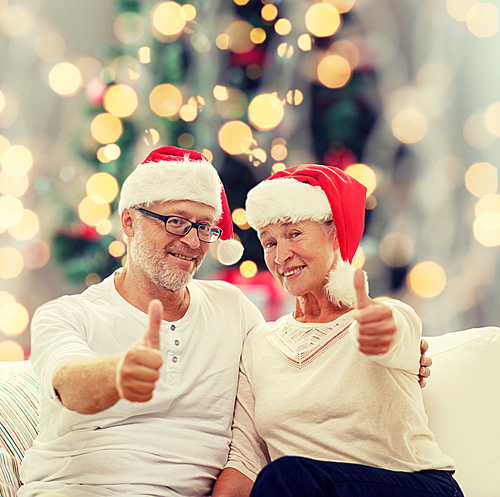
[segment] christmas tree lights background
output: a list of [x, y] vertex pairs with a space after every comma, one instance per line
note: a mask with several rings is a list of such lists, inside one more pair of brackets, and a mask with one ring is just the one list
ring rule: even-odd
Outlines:
[[341, 167], [368, 186], [366, 232], [354, 262], [369, 273], [371, 296], [393, 296], [412, 304], [424, 321], [424, 333], [432, 335], [477, 326], [497, 324], [496, 296], [500, 238], [500, 196], [497, 192], [500, 126], [499, 43], [499, 9], [494, 3], [475, 0], [419, 1], [376, 0], [280, 1], [242, 0], [86, 2], [80, 6], [54, 0], [0, 0], [0, 361], [29, 358], [29, 322], [38, 305], [63, 294], [79, 292], [102, 279], [125, 262], [126, 248], [116, 210], [118, 189], [126, 176], [155, 147], [167, 144], [196, 149], [213, 161], [226, 187], [236, 232], [246, 248], [242, 262], [225, 269], [211, 250], [197, 277], [222, 278], [240, 286], [271, 320], [289, 310], [290, 301], [265, 270], [260, 245], [245, 220], [244, 201], [247, 191], [274, 171], [303, 163], [323, 163]]

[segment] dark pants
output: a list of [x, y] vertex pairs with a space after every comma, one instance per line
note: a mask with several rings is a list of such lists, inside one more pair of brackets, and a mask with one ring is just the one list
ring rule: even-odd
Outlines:
[[392, 471], [356, 464], [328, 462], [299, 457], [283, 457], [267, 465], [260, 473], [257, 478], [250, 497], [396, 497], [465, 497], [450, 472], [433, 470], [411, 473]]

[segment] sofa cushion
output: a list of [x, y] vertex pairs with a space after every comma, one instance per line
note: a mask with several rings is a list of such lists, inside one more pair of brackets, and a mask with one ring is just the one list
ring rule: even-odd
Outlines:
[[20, 484], [19, 475], [19, 468], [27, 449], [30, 448], [37, 433], [39, 393], [38, 382], [32, 370], [18, 374], [0, 383], [0, 495], [8, 497], [15, 497]]
[[433, 358], [432, 373], [423, 392], [424, 401], [429, 420], [429, 425], [442, 451], [453, 458], [456, 463], [456, 478], [467, 497], [499, 497], [500, 490], [500, 327], [485, 327], [456, 332], [434, 337], [424, 337], [429, 343], [429, 356]]

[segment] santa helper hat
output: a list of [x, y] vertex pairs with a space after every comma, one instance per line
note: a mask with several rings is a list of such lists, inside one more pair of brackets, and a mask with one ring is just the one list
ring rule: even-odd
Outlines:
[[120, 216], [124, 209], [141, 205], [148, 206], [156, 202], [187, 200], [202, 203], [214, 208], [216, 223], [223, 231], [218, 249], [218, 260], [225, 265], [235, 264], [241, 257], [243, 253], [243, 245], [233, 238], [233, 229], [231, 215], [223, 185], [216, 170], [206, 157], [195, 151], [169, 146], [165, 146], [152, 151], [143, 163], [139, 164], [123, 183], [119, 205]]
[[[351, 264], [363, 234], [365, 213], [366, 187], [340, 169], [331, 166], [315, 165], [300, 165], [276, 173], [253, 188], [248, 194], [246, 204], [246, 214], [248, 223], [256, 230], [270, 224], [282, 221], [298, 222], [304, 220], [311, 220], [322, 222], [333, 217], [335, 224], [341, 259], [334, 269], [330, 271], [325, 288], [330, 300], [335, 304], [353, 308], [356, 304], [356, 293], [354, 287], [354, 269]], [[365, 274], [366, 287], [368, 292], [367, 280]]]

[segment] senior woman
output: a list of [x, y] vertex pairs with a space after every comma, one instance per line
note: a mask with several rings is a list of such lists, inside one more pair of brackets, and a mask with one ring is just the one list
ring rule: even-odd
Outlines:
[[246, 206], [248, 223], [257, 231], [264, 250], [266, 264], [279, 284], [296, 299], [293, 314], [253, 328], [246, 339], [242, 357], [229, 460], [214, 489], [214, 497], [259, 496], [286, 497], [345, 497], [362, 496], [379, 497], [464, 496], [453, 477], [454, 461], [440, 451], [428, 427], [418, 380], [421, 332], [421, 322], [411, 307], [397, 300], [374, 301], [369, 297], [365, 274], [360, 270], [355, 271], [350, 264], [360, 242], [364, 227], [365, 187], [339, 169], [325, 166], [304, 165], [274, 174], [249, 192]]

